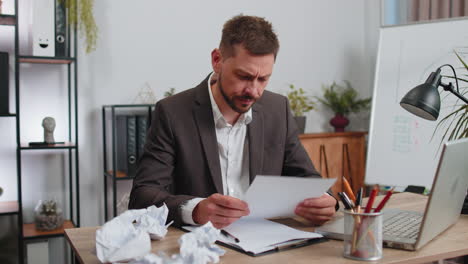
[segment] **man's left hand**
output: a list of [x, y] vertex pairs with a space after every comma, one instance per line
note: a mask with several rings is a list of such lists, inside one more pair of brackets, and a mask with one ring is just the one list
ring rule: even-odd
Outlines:
[[325, 194], [320, 197], [316, 198], [310, 198], [306, 199], [297, 205], [295, 211], [296, 214], [308, 220], [315, 225], [321, 225], [332, 218], [335, 213], [335, 209], [336, 201], [331, 195]]

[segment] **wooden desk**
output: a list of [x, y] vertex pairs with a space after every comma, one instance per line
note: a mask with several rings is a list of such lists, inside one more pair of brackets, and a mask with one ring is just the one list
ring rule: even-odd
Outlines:
[[[422, 263], [464, 255], [468, 255], [468, 216], [462, 215], [459, 221], [453, 226], [444, 232], [420, 250], [415, 252], [384, 248], [383, 257], [378, 263]], [[251, 257], [241, 253], [225, 248], [227, 252], [221, 259], [221, 263], [296, 263], [328, 263], [332, 264], [341, 263], [350, 263], [354, 264], [359, 263], [342, 257], [343, 245], [343, 241], [338, 241], [330, 240], [330, 241], [300, 248], [281, 252], [259, 257]], [[96, 256], [95, 243], [95, 231], [100, 227], [81, 227], [83, 228], [65, 229], [65, 235], [78, 259], [83, 263], [89, 264], [96, 263], [100, 263]], [[395, 207], [414, 210], [423, 211], [427, 198], [421, 195], [408, 193], [403, 193], [399, 194], [395, 194], [390, 201], [388, 207]], [[165, 252], [169, 255], [179, 253], [179, 248], [177, 240], [184, 232], [174, 228], [170, 228], [167, 236], [161, 241], [152, 241], [152, 252], [156, 253], [161, 250]], [[303, 230], [313, 231], [313, 228], [307, 227], [301, 222], [290, 219], [285, 221], [291, 226]]]

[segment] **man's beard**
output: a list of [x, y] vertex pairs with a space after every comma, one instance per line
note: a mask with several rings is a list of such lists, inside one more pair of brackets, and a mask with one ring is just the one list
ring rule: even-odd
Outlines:
[[[224, 99], [229, 106], [236, 112], [242, 114], [247, 112], [253, 105], [256, 101], [254, 98], [248, 95], [243, 96], [234, 96], [231, 98], [229, 98], [227, 94], [226, 94], [222, 85], [222, 75], [220, 72], [219, 77], [217, 83], [218, 81], [218, 87]], [[236, 106], [235, 101], [236, 97], [238, 98], [247, 99], [252, 99], [254, 100], [252, 104], [246, 109], [241, 109]]]

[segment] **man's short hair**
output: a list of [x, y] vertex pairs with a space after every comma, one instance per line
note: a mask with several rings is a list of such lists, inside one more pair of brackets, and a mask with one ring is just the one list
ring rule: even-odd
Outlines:
[[220, 50], [224, 58], [228, 58], [235, 55], [234, 46], [241, 43], [245, 49], [252, 54], [259, 55], [274, 54], [275, 60], [279, 49], [279, 42], [277, 36], [273, 30], [271, 23], [260, 17], [252, 16], [246, 16], [241, 14], [232, 18], [225, 23], [222, 32], [222, 36], [220, 44]]

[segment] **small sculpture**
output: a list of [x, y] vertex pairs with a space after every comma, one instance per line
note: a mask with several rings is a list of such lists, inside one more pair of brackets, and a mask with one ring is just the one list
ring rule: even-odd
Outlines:
[[133, 101], [134, 104], [155, 104], [157, 100], [156, 101], [156, 96], [154, 95], [152, 87], [150, 86], [148, 82], [145, 82], [141, 89], [139, 91], [137, 95]]
[[55, 119], [51, 117], [45, 117], [42, 122], [42, 126], [44, 129], [44, 142], [50, 144], [56, 143], [55, 142], [53, 132], [56, 126]]

